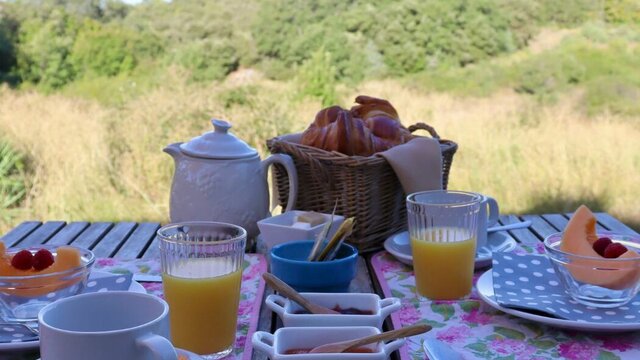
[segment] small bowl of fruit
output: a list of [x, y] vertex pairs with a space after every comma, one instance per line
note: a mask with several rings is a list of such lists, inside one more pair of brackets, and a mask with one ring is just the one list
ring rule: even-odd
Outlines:
[[4, 243], [0, 242], [0, 315], [4, 321], [15, 322], [26, 322], [37, 321], [37, 316], [40, 309], [53, 301], [78, 294], [85, 288], [90, 271], [95, 259], [94, 254], [89, 250], [73, 246], [61, 246], [41, 245], [23, 248], [5, 248]]
[[636, 296], [640, 287], [640, 236], [603, 231], [596, 232], [596, 218], [587, 207], [581, 206], [573, 215], [564, 232], [550, 235], [544, 241], [545, 252], [553, 265], [556, 273], [567, 292], [574, 300], [585, 305], [601, 308], [612, 308], [624, 305]]

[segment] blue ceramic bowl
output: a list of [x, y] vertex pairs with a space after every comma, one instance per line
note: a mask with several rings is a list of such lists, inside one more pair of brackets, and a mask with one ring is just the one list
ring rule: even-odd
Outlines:
[[351, 281], [355, 278], [358, 253], [355, 247], [343, 243], [340, 247], [334, 260], [329, 261], [311, 262], [306, 260], [313, 246], [314, 241], [307, 240], [284, 243], [274, 246], [270, 252], [271, 262], [271, 273], [299, 292], [347, 292]]

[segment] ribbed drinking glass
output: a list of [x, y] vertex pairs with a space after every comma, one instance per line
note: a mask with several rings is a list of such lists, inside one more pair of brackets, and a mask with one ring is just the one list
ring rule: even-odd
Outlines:
[[170, 307], [171, 340], [176, 347], [188, 350], [201, 355], [204, 359], [219, 359], [231, 353], [235, 339], [245, 245], [246, 241], [246, 230], [233, 224], [210, 222], [185, 222], [165, 226], [158, 230], [165, 297]]
[[433, 300], [450, 300], [462, 298], [468, 295], [471, 291], [476, 249], [478, 218], [480, 204], [482, 197], [478, 194], [458, 191], [436, 190], [410, 194], [407, 198], [407, 214], [417, 292], [421, 295]]

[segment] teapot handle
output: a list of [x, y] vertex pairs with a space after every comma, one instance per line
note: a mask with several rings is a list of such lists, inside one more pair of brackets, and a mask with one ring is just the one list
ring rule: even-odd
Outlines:
[[287, 205], [286, 209], [283, 211], [288, 211], [292, 210], [296, 202], [297, 198], [297, 190], [298, 184], [297, 171], [294, 163], [292, 159], [289, 155], [283, 154], [271, 154], [267, 159], [263, 160], [261, 164], [264, 172], [265, 176], [267, 176], [267, 170], [270, 165], [274, 163], [278, 163], [282, 165], [287, 172], [289, 185], [289, 191]]

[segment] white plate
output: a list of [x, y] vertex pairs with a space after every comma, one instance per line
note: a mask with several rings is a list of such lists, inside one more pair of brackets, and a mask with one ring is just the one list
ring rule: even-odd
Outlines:
[[[476, 255], [475, 262], [475, 269], [479, 269], [491, 265], [492, 255], [493, 252], [508, 252], [512, 251], [516, 248], [517, 244], [513, 238], [503, 233], [497, 232], [489, 234], [486, 246], [480, 248]], [[408, 232], [404, 231], [393, 235], [384, 242], [384, 248], [401, 262], [411, 266], [413, 262]]]
[[[25, 350], [35, 349], [39, 347], [39, 340], [34, 341], [25, 342], [7, 343], [0, 343], [0, 352], [6, 351], [10, 351]], [[132, 292], [142, 293], [146, 293], [145, 288], [141, 284], [137, 282], [132, 280], [132, 281], [128, 290]], [[108, 272], [98, 271], [93, 271], [90, 275], [90, 279], [104, 277], [114, 275]], [[197, 360], [200, 358], [199, 357], [193, 358]]]
[[478, 293], [482, 300], [494, 308], [502, 311], [508, 314], [529, 320], [560, 328], [585, 331], [598, 332], [622, 332], [627, 331], [640, 330], [640, 322], [634, 323], [605, 323], [583, 322], [549, 317], [509, 308], [502, 307], [496, 300], [494, 294], [492, 275], [492, 270], [490, 269], [481, 275], [477, 282], [477, 287]]

